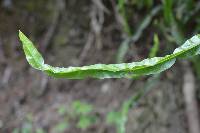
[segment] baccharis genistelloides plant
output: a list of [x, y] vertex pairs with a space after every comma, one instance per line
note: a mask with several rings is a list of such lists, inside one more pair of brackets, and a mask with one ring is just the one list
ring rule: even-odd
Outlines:
[[19, 37], [22, 43], [26, 58], [29, 64], [34, 68], [40, 70], [49, 75], [55, 77], [71, 79], [82, 79], [90, 77], [95, 78], [103, 79], [104, 78], [131, 78], [144, 75], [156, 74], [170, 68], [175, 62], [177, 58], [184, 58], [189, 57], [200, 54], [200, 35], [196, 35], [189, 39], [181, 46], [175, 49], [173, 53], [169, 55], [167, 55], [163, 57], [158, 57], [148, 58], [143, 60], [139, 62], [126, 63], [116, 64], [98, 64], [86, 66], [78, 67], [71, 67], [71, 66], [67, 68], [54, 67], [44, 63], [44, 59], [38, 51], [34, 46], [32, 42], [20, 31], [19, 32]]

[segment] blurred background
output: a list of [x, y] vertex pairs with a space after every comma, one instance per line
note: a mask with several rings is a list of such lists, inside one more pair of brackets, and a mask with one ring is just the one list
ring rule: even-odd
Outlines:
[[200, 100], [199, 90], [200, 86], [199, 78], [200, 74], [200, 56], [190, 59], [185, 62], [178, 60], [176, 64], [170, 69], [158, 75], [141, 77], [137, 79], [107, 79], [101, 80], [95, 79], [73, 80], [51, 78], [35, 70], [28, 65], [18, 38], [18, 31], [19, 29], [29, 37], [44, 56], [47, 63], [56, 66], [79, 66], [100, 63], [116, 63], [138, 61], [149, 57], [162, 56], [172, 53], [175, 48], [194, 35], [200, 33], [200, 1], [196, 0], [83, 0], [0, 0], [0, 132], [3, 133], [134, 133], [196, 133], [200, 132], [198, 123], [199, 119], [198, 115]]

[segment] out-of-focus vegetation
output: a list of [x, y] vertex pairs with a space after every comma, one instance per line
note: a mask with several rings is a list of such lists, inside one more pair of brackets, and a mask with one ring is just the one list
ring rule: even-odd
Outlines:
[[[133, 34], [125, 38], [119, 49], [117, 58], [117, 62], [121, 62], [125, 56], [130, 46], [136, 44], [139, 39], [148, 38], [145, 33], [149, 28], [153, 28], [151, 32], [154, 32], [160, 35], [167, 45], [169, 49], [164, 51], [166, 52], [177, 45], [179, 45], [185, 41], [189, 36], [200, 33], [199, 13], [200, 11], [200, 5], [199, 1], [191, 0], [179, 0], [175, 1], [171, 0], [164, 0], [160, 1], [152, 0], [143, 0], [139, 1], [135, 0], [119, 0], [119, 4], [120, 6], [119, 11], [122, 16], [133, 16], [139, 14], [141, 15], [141, 10], [144, 15], [144, 19], [138, 20], [136, 25], [134, 25], [130, 22], [134, 22], [131, 18], [126, 17], [124, 20], [124, 24], [123, 28], [124, 32], [131, 31]], [[194, 61], [194, 66], [199, 66], [198, 61]], [[154, 45], [152, 49], [155, 49], [155, 42], [154, 40]], [[197, 72], [200, 70], [195, 67]], [[157, 6], [162, 6], [158, 9], [155, 9], [159, 7]], [[123, 13], [126, 12], [126, 15]], [[129, 27], [129, 30], [126, 28]], [[128, 24], [125, 23], [129, 22]]]
[[[159, 49], [160, 41], [159, 43], [158, 33], [162, 35], [166, 40], [170, 46], [168, 47], [175, 47], [171, 44], [179, 45], [190, 35], [199, 33], [198, 12], [199, 14], [199, 3], [194, 1], [187, 0], [185, 1], [179, 0], [175, 2], [172, 0], [164, 0], [160, 3], [156, 1], [150, 0], [137, 1], [131, 0], [133, 1], [117, 0], [117, 7], [119, 14], [123, 20], [122, 25], [122, 30], [127, 34], [121, 45], [117, 54], [117, 62], [122, 62], [129, 48], [132, 43], [136, 43], [140, 39], [145, 38], [144, 31], [151, 27], [156, 29], [153, 34], [154, 35], [152, 43], [153, 45], [150, 50], [149, 57], [153, 57], [157, 55]], [[115, 124], [117, 128], [118, 133], [125, 133], [125, 126], [129, 109], [144, 93], [143, 91], [135, 96], [130, 100], [123, 102], [122, 109], [118, 112], [110, 112], [107, 117], [107, 122], [111, 124]], [[96, 121], [96, 117], [84, 116], [92, 111], [92, 107], [89, 105], [82, 104], [79, 102], [75, 102], [72, 107], [74, 109], [74, 113], [78, 115], [80, 119], [79, 120], [77, 126], [79, 128], [84, 129], [86, 128]], [[132, 25], [130, 23], [132, 14], [138, 14], [137, 10], [140, 11], [145, 10], [143, 9], [147, 10], [144, 19], [142, 19], [138, 27], [135, 31]], [[61, 70], [50, 68], [46, 68], [40, 64], [42, 62], [37, 63], [39, 59], [43, 60], [42, 57], [38, 57], [35, 62], [29, 60], [29, 63], [35, 68], [50, 72], [52, 70], [51, 75], [55, 74], [52, 72], [60, 71], [60, 76], [64, 71], [64, 69]], [[26, 55], [29, 56], [30, 52], [27, 52], [26, 46], [25, 42], [29, 42], [28, 41], [24, 35], [20, 35], [21, 41], [24, 42], [24, 48]], [[62, 123], [57, 126], [56, 130], [57, 129], [61, 129], [61, 131], [65, 129], [66, 125]], [[193, 60], [196, 71], [199, 72], [199, 67], [198, 61]], [[192, 25], [194, 30], [189, 33], [186, 29], [186, 27], [190, 27]], [[191, 42], [190, 39], [187, 43], [192, 43], [196, 41], [199, 43], [199, 41], [193, 39]], [[34, 51], [37, 51], [31, 46], [29, 47]], [[34, 59], [34, 55], [32, 55], [31, 59]], [[188, 46], [187, 44], [183, 47]], [[175, 54], [176, 52], [180, 50], [176, 50]], [[186, 56], [185, 52], [183, 52]]]
[[[144, 58], [167, 55], [189, 38], [199, 33], [200, 33], [200, 2], [197, 0], [121, 0], [105, 0], [101, 2], [105, 7], [105, 19], [111, 18], [111, 16], [115, 16], [116, 18], [111, 20], [116, 22], [119, 26], [116, 33], [118, 38], [116, 42], [120, 43], [119, 45], [113, 44], [117, 49], [115, 53], [116, 57], [116, 63], [131, 62], [135, 59], [138, 60]], [[16, 31], [20, 28], [23, 31], [27, 31], [33, 40], [36, 38], [43, 38], [42, 33], [50, 28], [46, 25], [51, 25], [53, 16], [58, 17], [62, 16], [64, 6], [70, 7], [69, 5], [61, 4], [53, 0], [32, 0], [28, 1], [24, 0], [20, 1], [8, 0], [2, 0], [1, 5], [9, 14], [13, 14], [9, 11], [13, 8], [12, 4], [17, 5], [15, 11], [22, 16], [25, 16], [26, 23], [21, 24]], [[56, 123], [54, 123], [53, 130], [55, 132], [62, 133], [69, 129], [73, 124], [77, 128], [83, 131], [87, 131], [87, 129], [96, 125], [101, 119], [96, 113], [96, 106], [79, 101], [74, 101], [68, 106], [64, 105], [58, 107], [56, 114], [63, 118]], [[152, 87], [151, 83], [155, 84], [161, 80], [157, 77], [150, 77], [140, 92], [135, 94], [130, 98], [121, 103], [121, 107], [114, 109], [108, 113], [104, 119], [104, 122], [108, 125], [114, 125], [118, 133], [126, 133], [126, 126], [128, 119], [128, 114], [131, 108], [136, 107], [138, 102]], [[22, 125], [14, 129], [13, 128], [13, 133], [30, 133], [34, 132], [39, 133], [47, 133], [48, 129], [38, 126], [33, 125], [33, 114], [28, 114]], [[67, 35], [65, 31], [60, 29], [55, 32], [57, 33], [52, 41], [60, 46], [68, 42], [76, 40], [77, 39], [70, 40], [66, 37]], [[195, 58], [189, 59], [198, 78], [200, 78], [200, 57], [196, 56]], [[85, 15], [85, 12], [81, 12], [85, 16], [78, 19], [78, 15], [75, 22], [84, 20], [84, 17], [93, 16], [93, 13]], [[79, 34], [80, 38], [84, 38], [85, 36], [75, 29], [71, 34]], [[92, 24], [88, 24], [77, 25], [84, 29], [88, 29]], [[70, 26], [64, 28], [67, 29], [72, 25], [76, 25], [76, 23], [70, 21], [70, 17], [66, 20], [70, 22]], [[102, 26], [107, 26], [110, 22], [106, 19], [106, 24], [102, 24]], [[31, 23], [39, 23], [33, 27], [29, 27]], [[7, 28], [2, 28], [3, 33], [7, 33]], [[79, 10], [70, 9], [71, 12], [80, 12]], [[74, 0], [74, 3], [81, 3], [79, 0]], [[34, 32], [34, 35], [31, 34], [29, 28]], [[9, 42], [5, 49], [9, 49]], [[30, 19], [27, 19], [29, 16], [34, 16]], [[23, 20], [21, 18], [17, 23], [19, 23]], [[73, 3], [66, 0], [66, 3]], [[117, 11], [112, 11], [114, 7]], [[55, 47], [50, 45], [47, 47]], [[43, 48], [42, 49], [42, 53], [44, 53]], [[92, 3], [89, 0], [88, 3]], [[57, 55], [51, 51], [54, 55]]]
[[[81, 129], [84, 130], [92, 125], [94, 125], [96, 122], [98, 118], [98, 117], [93, 114], [91, 114], [93, 110], [93, 106], [84, 102], [78, 101], [74, 101], [70, 106], [66, 107], [67, 106], [62, 106], [58, 107], [56, 114], [57, 114], [63, 117], [63, 120], [56, 123], [54, 127], [53, 126], [53, 131], [57, 133], [61, 133], [66, 131], [70, 126], [70, 122], [74, 122], [76, 123], [76, 127]], [[27, 117], [28, 118], [24, 121], [24, 125], [20, 128], [15, 128], [13, 131], [13, 133], [32, 133], [33, 131], [36, 133], [46, 133], [44, 129], [40, 128], [36, 128], [35, 131], [32, 125], [32, 114], [28, 114]]]

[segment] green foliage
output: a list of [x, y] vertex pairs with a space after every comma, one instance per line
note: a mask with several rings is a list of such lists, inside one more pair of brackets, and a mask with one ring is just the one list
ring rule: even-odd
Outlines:
[[33, 129], [32, 120], [33, 122], [33, 117], [31, 113], [30, 113], [26, 115], [26, 119], [22, 126], [21, 131], [21, 133], [32, 133]]
[[11, 132], [14, 133], [47, 133], [41, 128], [34, 128], [33, 123], [33, 115], [30, 113], [26, 115], [26, 118], [21, 128], [16, 128]]
[[14, 133], [20, 133], [18, 128], [16, 128], [11, 132]]
[[44, 61], [42, 57], [33, 44], [22, 32], [19, 32], [19, 36], [21, 41], [22, 41], [23, 47], [26, 57], [27, 60], [32, 67], [36, 69], [41, 70], [47, 74], [51, 76], [56, 77], [72, 79], [82, 79], [90, 77], [102, 79], [105, 78], [133, 78], [139, 76], [145, 75], [156, 74], [168, 69], [175, 63], [176, 59], [176, 58], [192, 56], [196, 55], [200, 53], [200, 35], [196, 35], [192, 37], [192, 38], [188, 40], [181, 46], [175, 49], [175, 50], [172, 54], [164, 56], [165, 57], [157, 57], [145, 59], [143, 61], [139, 62], [126, 63], [118, 64], [97, 64], [88, 66], [78, 67], [71, 67], [65, 68], [53, 67], [47, 64], [44, 64]]
[[145, 84], [143, 88], [141, 88], [139, 92], [134, 95], [129, 99], [124, 102], [120, 110], [121, 111], [113, 111], [108, 113], [106, 119], [107, 123], [109, 124], [113, 124], [115, 125], [117, 129], [117, 133], [125, 133], [126, 131], [126, 123], [128, 119], [128, 114], [130, 109], [135, 107], [140, 99], [144, 96], [159, 82], [159, 75], [155, 75], [148, 79], [148, 80]]
[[199, 56], [194, 58], [193, 57], [192, 61], [194, 65], [194, 68], [196, 71], [198, 79], [200, 79], [200, 61], [199, 63], [200, 57]]
[[131, 31], [130, 27], [128, 23], [128, 17], [127, 16], [125, 4], [126, 4], [125, 0], [118, 0], [118, 6], [119, 12], [121, 16], [123, 19], [123, 28], [126, 33], [130, 36], [132, 34]]
[[[58, 108], [57, 113], [64, 118], [64, 119], [53, 126], [53, 131], [57, 133], [62, 133], [66, 131], [69, 127], [70, 125], [69, 120], [72, 121], [76, 121], [76, 127], [81, 129], [84, 130], [96, 123], [97, 119], [97, 117], [96, 116], [91, 114], [91, 113], [93, 110], [93, 106], [87, 103], [83, 102], [77, 100], [77, 101], [72, 102], [72, 103], [69, 107], [69, 109], [65, 108], [67, 107], [63, 105]], [[21, 128], [16, 128], [11, 132], [14, 133], [46, 133], [44, 129], [40, 128], [34, 128], [33, 125], [33, 115], [30, 113], [26, 115], [26, 118], [24, 123]]]
[[117, 63], [122, 63], [126, 53], [127, 53], [127, 52], [129, 48], [130, 43], [134, 43], [139, 40], [139, 39], [142, 35], [144, 31], [149, 25], [151, 23], [152, 19], [161, 9], [161, 8], [162, 7], [158, 6], [153, 9], [152, 10], [150, 13], [145, 16], [141, 23], [138, 27], [133, 35], [134, 36], [132, 36], [129, 38], [123, 41], [118, 50], [117, 55]]
[[154, 41], [153, 46], [151, 49], [149, 56], [151, 58], [155, 57], [159, 49], [159, 39], [157, 34], [154, 34], [154, 38], [153, 41], [154, 39], [153, 43]]
[[197, 13], [198, 13], [198, 12], [200, 8], [199, 2], [195, 2], [194, 0], [179, 0], [173, 4], [176, 4], [176, 11], [175, 9], [176, 13], [177, 19], [181, 20], [183, 23], [184, 24], [185, 24], [190, 20], [196, 21], [197, 19], [198, 18], [193, 19], [192, 17]]
[[108, 124], [112, 124], [116, 125], [117, 129], [117, 133], [124, 133], [125, 131], [125, 127], [124, 126], [120, 126], [124, 124], [123, 118], [122, 117], [121, 112], [111, 111], [113, 112], [109, 112], [107, 115], [106, 120]]
[[21, 32], [19, 30], [19, 35], [21, 42], [22, 40], [24, 45], [25, 44], [24, 46], [23, 44], [23, 48], [26, 55], [27, 55], [26, 58], [28, 60], [32, 67], [33, 67], [39, 70], [43, 70], [44, 68], [44, 61], [42, 56], [41, 55], [34, 46], [32, 42]]
[[[162, 24], [162, 27], [159, 32], [159, 36], [164, 36], [167, 40], [167, 41], [163, 38], [162, 42], [166, 42], [166, 44], [171, 44], [175, 43], [181, 45], [186, 35], [199, 33], [200, 29], [199, 20], [198, 16], [200, 8], [199, 3], [193, 0], [177, 0], [176, 2], [172, 0], [162, 0], [162, 5], [159, 5], [152, 0], [118, 0], [118, 10], [124, 22], [122, 29], [128, 35], [128, 39], [122, 40], [123, 41], [117, 53], [117, 63], [121, 63], [123, 64], [111, 64], [107, 65], [103, 64], [98, 64], [89, 66], [61, 68], [55, 67], [45, 64], [42, 56], [33, 45], [31, 41], [22, 33], [20, 31], [20, 39], [23, 43], [23, 47], [27, 60], [32, 67], [42, 71], [47, 74], [56, 77], [75, 79], [81, 79], [89, 77], [100, 78], [130, 78], [143, 75], [155, 74], [170, 68], [175, 62], [176, 58], [183, 57], [187, 57], [199, 54], [200, 48], [199, 49], [200, 41], [199, 35], [194, 36], [181, 46], [174, 51], [173, 54], [163, 57], [155, 57], [159, 48], [159, 40], [156, 34], [154, 36], [154, 43], [149, 55], [150, 59], [146, 59], [140, 62], [127, 63], [122, 63], [125, 56], [129, 49], [129, 45], [134, 43], [140, 39], [142, 40], [149, 37], [143, 32], [146, 31], [158, 32], [153, 29], [160, 29], [157, 27], [152, 27], [152, 20], [156, 19], [157, 26]], [[68, 118], [77, 121], [76, 126], [84, 130], [93, 124], [97, 121], [97, 117], [90, 114], [94, 108], [90, 105], [76, 100], [70, 107], [72, 110], [72, 114], [63, 106], [58, 109], [59, 114], [65, 117], [71, 117], [66, 115], [73, 115], [72, 118]], [[148, 89], [141, 89], [141, 91], [123, 103], [123, 104], [119, 111], [112, 111], [107, 116], [107, 122], [116, 125], [118, 133], [125, 133], [125, 125], [127, 121], [130, 108], [134, 107], [142, 96], [146, 93]], [[140, 14], [142, 12], [144, 19], [135, 26], [136, 30], [131, 31], [129, 24], [132, 20], [132, 18], [140, 18], [136, 9], [132, 17], [126, 12], [131, 11], [128, 5], [130, 1], [135, 5]], [[27, 126], [26, 123], [22, 128], [13, 130], [13, 133], [29, 132], [31, 133], [30, 122]], [[196, 71], [200, 76], [200, 69], [199, 56], [192, 59]], [[56, 125], [57, 133], [63, 131], [67, 128], [65, 120]], [[42, 133], [42, 130], [37, 129], [35, 133]], [[188, 25], [193, 27], [186, 32]], [[172, 45], [166, 45], [166, 47], [171, 49]], [[153, 85], [148, 83], [147, 87]], [[159, 11], [163, 9], [163, 13]], [[31, 121], [31, 117], [27, 118]], [[144, 14], [148, 10], [147, 14]]]
[[83, 129], [84, 130], [96, 122], [96, 117], [92, 115], [89, 114], [91, 113], [93, 109], [92, 105], [79, 101], [74, 101], [72, 104], [72, 109], [74, 117], [78, 118], [77, 128]]
[[116, 57], [116, 62], [118, 63], [122, 63], [126, 54], [129, 49], [129, 40], [125, 40], [125, 42], [124, 40], [118, 49]]
[[25, 123], [22, 128], [21, 131], [21, 133], [32, 133], [32, 123]]
[[80, 115], [86, 115], [90, 113], [93, 109], [92, 105], [85, 103], [84, 103], [80, 101], [74, 101], [72, 105], [72, 109], [74, 110], [75, 114]]
[[166, 23], [169, 24], [172, 22], [173, 16], [173, 8], [172, 10], [173, 4], [173, 0], [162, 0], [164, 9], [163, 8], [164, 14], [164, 18]]
[[82, 115], [82, 117], [81, 115], [77, 124], [77, 127], [84, 130], [90, 126], [95, 123], [97, 118], [93, 116], [87, 115]]
[[58, 108], [58, 113], [59, 115], [63, 115], [67, 113], [67, 110], [65, 106], [62, 106]]
[[131, 0], [132, 4], [136, 5], [139, 9], [143, 8], [147, 8], [145, 7], [150, 8], [153, 6], [154, 0]]
[[47, 133], [41, 128], [37, 128], [36, 131], [36, 133]]
[[[68, 120], [72, 121], [76, 121], [76, 127], [81, 129], [84, 130], [91, 126], [92, 125], [97, 121], [97, 117], [91, 114], [93, 110], [93, 106], [87, 103], [83, 102], [76, 100], [78, 101], [73, 101], [71, 105], [68, 108], [70, 109], [66, 109], [66, 107], [64, 106], [59, 107], [58, 110], [58, 114], [63, 116], [64, 117]], [[62, 122], [57, 125], [58, 128], [59, 126], [62, 130], [64, 126], [67, 122], [67, 125], [69, 125], [69, 124], [66, 120]], [[56, 129], [58, 129], [57, 127]]]
[[19, 132], [19, 129], [16, 129], [12, 132], [15, 133], [47, 133], [41, 128], [37, 128], [35, 132], [32, 132], [32, 129], [31, 128], [27, 129], [28, 128], [23, 128], [22, 127], [21, 132]]
[[67, 121], [63, 121], [59, 123], [55, 126], [54, 131], [57, 133], [64, 132], [69, 126], [69, 125]]

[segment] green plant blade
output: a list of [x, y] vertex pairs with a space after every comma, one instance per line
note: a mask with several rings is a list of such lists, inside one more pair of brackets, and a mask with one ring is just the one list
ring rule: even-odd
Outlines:
[[23, 47], [28, 63], [34, 68], [42, 71], [51, 76], [55, 77], [73, 79], [82, 79], [90, 77], [95, 78], [103, 79], [104, 78], [132, 78], [136, 76], [155, 74], [159, 73], [169, 68], [175, 63], [176, 59], [176, 58], [193, 56], [199, 54], [200, 54], [200, 35], [196, 35], [194, 36], [190, 39], [186, 41], [183, 45], [178, 48], [177, 47], [173, 53], [174, 54], [167, 55], [163, 57], [155, 57], [142, 60], [144, 61], [128, 63], [114, 64], [98, 64], [86, 66], [78, 67], [71, 67], [66, 68], [54, 67], [44, 63], [42, 56], [40, 54], [34, 46], [32, 42], [20, 31], [19, 34], [20, 39], [23, 45]]
[[157, 34], [154, 34], [153, 43], [154, 41], [153, 46], [152, 48], [151, 48], [149, 56], [150, 58], [155, 57], [159, 49], [159, 39]]
[[41, 55], [34, 46], [32, 42], [20, 31], [19, 32], [19, 37], [20, 39], [23, 43], [23, 47], [26, 57], [27, 60], [32, 67], [39, 70], [43, 70], [44, 62], [44, 60], [42, 56]]

